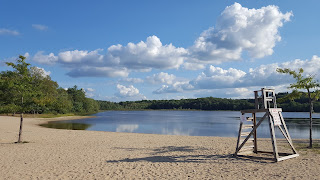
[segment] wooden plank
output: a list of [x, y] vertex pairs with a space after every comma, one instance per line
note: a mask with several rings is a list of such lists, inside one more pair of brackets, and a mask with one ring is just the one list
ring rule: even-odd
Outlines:
[[289, 140], [288, 141], [294, 153], [297, 154], [297, 152], [293, 145], [292, 140], [289, 133], [287, 128], [286, 125], [286, 124], [281, 112], [278, 114], [280, 115], [280, 119], [283, 125], [284, 129], [284, 130], [286, 133]]
[[248, 116], [247, 121], [253, 121], [253, 117], [249, 117]]
[[239, 155], [246, 155], [254, 153], [253, 151], [242, 151], [237, 154]]
[[278, 161], [279, 157], [279, 154], [278, 153], [276, 140], [274, 126], [273, 121], [271, 117], [270, 112], [268, 112], [269, 120], [269, 124], [271, 139], [272, 142], [274, 155], [275, 161]]
[[295, 154], [297, 153], [295, 149], [291, 140], [289, 139], [287, 135], [284, 131], [281, 126], [278, 126], [280, 130], [286, 139], [290, 146], [293, 151], [294, 155]]
[[243, 132], [242, 131], [241, 136], [247, 136], [251, 133], [249, 132]]
[[238, 137], [237, 144], [235, 154], [236, 156], [238, 153], [238, 147], [239, 145], [241, 132], [242, 126], [243, 123], [241, 121], [240, 123], [238, 135]]
[[253, 148], [255, 146], [253, 145], [246, 145], [248, 146], [243, 146], [244, 149]]
[[244, 125], [243, 124], [242, 129], [251, 129], [255, 126], [253, 125]]
[[[256, 113], [269, 112], [269, 109], [249, 109], [245, 110], [241, 110], [241, 113]], [[282, 112], [282, 108], [273, 108], [276, 109], [280, 112]]]
[[291, 155], [290, 155], [283, 157], [277, 159], [278, 163], [280, 161], [286, 160], [292, 158], [297, 157], [300, 155], [298, 154], [293, 154]]
[[[249, 142], [253, 142], [255, 140], [252, 138], [250, 138], [246, 141]], [[242, 141], [240, 138], [240, 143], [241, 143], [246, 139], [242, 139]]]

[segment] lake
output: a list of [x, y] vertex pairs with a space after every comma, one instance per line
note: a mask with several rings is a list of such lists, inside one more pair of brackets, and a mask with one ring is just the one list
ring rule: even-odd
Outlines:
[[[78, 120], [53, 122], [45, 126], [53, 128], [72, 129], [79, 129], [95, 131], [102, 131], [119, 132], [157, 134], [176, 135], [199, 136], [237, 137], [240, 120], [241, 111], [168, 111], [162, 110], [160, 111], [107, 111], [94, 114], [95, 118], [82, 119]], [[292, 138], [308, 138], [309, 133], [309, 129], [308, 112], [283, 112], [287, 127]], [[258, 137], [265, 138], [270, 137], [268, 121], [266, 119], [259, 127], [257, 130]], [[314, 119], [313, 138], [320, 139], [320, 119]], [[277, 127], [276, 130], [277, 137], [284, 138]], [[320, 118], [320, 114], [316, 113], [312, 116], [316, 118]], [[256, 115], [262, 117], [264, 114], [262, 113]]]

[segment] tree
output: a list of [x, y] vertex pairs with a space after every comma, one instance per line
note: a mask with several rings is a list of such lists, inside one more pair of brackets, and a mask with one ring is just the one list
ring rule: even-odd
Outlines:
[[318, 89], [320, 85], [315, 79], [315, 75], [307, 75], [309, 76], [305, 77], [302, 75], [304, 71], [301, 67], [299, 70], [299, 72], [297, 72], [287, 68], [282, 69], [278, 67], [277, 72], [291, 75], [296, 81], [296, 83], [290, 84], [289, 88], [294, 90], [286, 97], [290, 99], [295, 99], [301, 97], [303, 93], [299, 92], [298, 89], [303, 89], [307, 91], [309, 103], [309, 115], [310, 119], [309, 126], [310, 124], [309, 137], [309, 147], [312, 148], [312, 123], [313, 103], [317, 100], [319, 99], [320, 92]]
[[15, 64], [11, 62], [6, 62], [7, 65], [12, 67], [14, 70], [13, 72], [9, 72], [5, 73], [9, 76], [3, 76], [7, 79], [6, 83], [10, 84], [10, 89], [7, 88], [7, 93], [11, 94], [12, 95], [7, 97], [13, 97], [11, 106], [9, 107], [15, 107], [15, 105], [20, 105], [20, 123], [19, 134], [17, 143], [21, 143], [22, 135], [23, 118], [23, 114], [26, 110], [32, 98], [32, 92], [33, 94], [31, 83], [31, 78], [29, 68], [30, 64], [25, 62], [26, 57], [20, 55], [18, 60], [16, 64]]

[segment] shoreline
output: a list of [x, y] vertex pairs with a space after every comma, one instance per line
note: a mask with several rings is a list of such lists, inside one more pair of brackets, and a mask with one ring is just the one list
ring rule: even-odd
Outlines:
[[[259, 157], [249, 158], [239, 158], [233, 157], [237, 138], [219, 137], [193, 136], [162, 135], [133, 133], [125, 133], [94, 131], [54, 129], [38, 126], [38, 123], [44, 123], [45, 121], [66, 120], [70, 118], [24, 118], [24, 124], [22, 138], [30, 143], [14, 144], [17, 139], [19, 126], [19, 118], [0, 116], [0, 179], [148, 179], [268, 179], [281, 179], [286, 178], [313, 179], [320, 176], [320, 155], [311, 150], [301, 151], [299, 157], [276, 163]], [[269, 141], [263, 138], [257, 146], [262, 149], [270, 149]], [[285, 145], [279, 140], [279, 150], [285, 149]], [[304, 142], [306, 140], [295, 140]]]

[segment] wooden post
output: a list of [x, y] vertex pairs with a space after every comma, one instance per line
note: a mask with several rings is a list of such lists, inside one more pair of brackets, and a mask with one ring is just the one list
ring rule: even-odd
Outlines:
[[270, 131], [271, 139], [273, 147], [273, 152], [276, 163], [277, 162], [279, 158], [279, 154], [278, 153], [276, 140], [274, 126], [273, 119], [271, 118], [272, 116], [270, 115], [270, 111], [266, 112], [268, 113], [269, 119], [269, 123]]
[[255, 101], [255, 109], [259, 109], [259, 105], [258, 96], [258, 91], [254, 91]]
[[[238, 150], [240, 139], [241, 133], [243, 122], [240, 122], [239, 130], [238, 134], [238, 138], [237, 143], [235, 154], [236, 156], [238, 154]], [[241, 120], [240, 119], [240, 121], [241, 121]]]
[[[254, 139], [254, 153], [257, 153], [257, 130], [256, 128], [253, 135]], [[252, 127], [256, 127], [256, 113], [252, 113], [253, 119], [253, 124], [254, 126]]]

